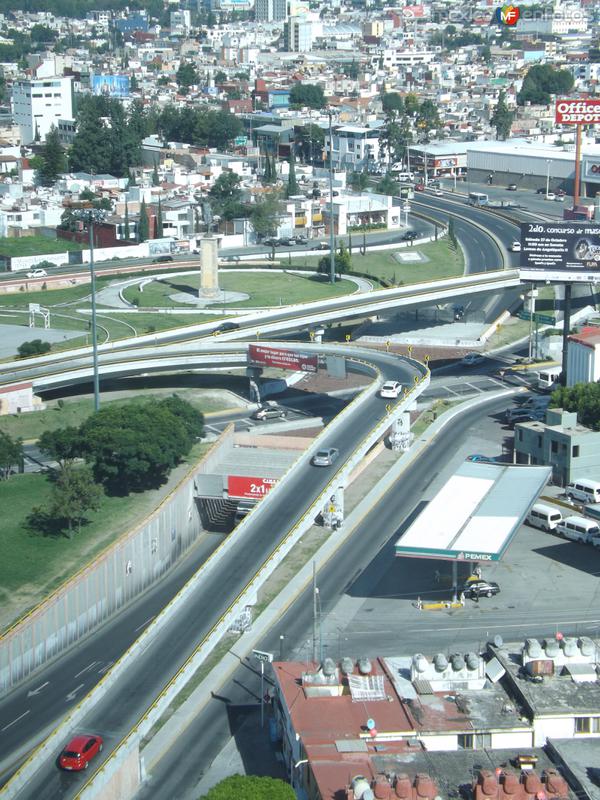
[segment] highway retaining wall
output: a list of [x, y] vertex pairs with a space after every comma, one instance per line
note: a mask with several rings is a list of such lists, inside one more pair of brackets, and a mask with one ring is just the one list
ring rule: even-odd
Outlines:
[[0, 695], [6, 693], [48, 661], [63, 652], [104, 622], [151, 585], [176, 563], [202, 530], [200, 518], [195, 499], [195, 479], [211, 456], [210, 452], [192, 468], [147, 519], [122, 537], [0, 637]]

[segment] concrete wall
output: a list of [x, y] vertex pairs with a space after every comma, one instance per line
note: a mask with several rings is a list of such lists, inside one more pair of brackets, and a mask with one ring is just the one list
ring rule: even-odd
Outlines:
[[204, 461], [212, 458], [209, 452], [202, 461], [194, 466], [151, 515], [138, 526], [123, 536], [9, 630], [0, 639], [0, 694], [6, 693], [41, 666], [73, 645], [81, 638], [106, 621], [126, 604], [146, 589], [175, 564], [203, 529], [195, 498], [195, 478], [202, 470]]

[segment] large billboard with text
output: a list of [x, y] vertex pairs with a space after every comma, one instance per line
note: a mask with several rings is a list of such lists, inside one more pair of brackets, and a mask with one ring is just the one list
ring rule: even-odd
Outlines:
[[262, 345], [250, 344], [248, 350], [248, 359], [250, 364], [260, 366], [266, 366], [288, 370], [308, 372], [317, 372], [318, 368], [318, 356], [315, 354], [305, 354], [298, 352], [281, 348], [268, 347]]
[[586, 222], [558, 222], [554, 223], [521, 223], [520, 276], [522, 280], [541, 281], [547, 280], [562, 281], [600, 281], [600, 225]]
[[259, 499], [265, 496], [273, 487], [277, 483], [277, 479], [256, 477], [229, 475], [227, 485], [229, 497], [239, 499]]
[[600, 124], [600, 99], [563, 99], [556, 99], [555, 114], [555, 120], [557, 124]]
[[122, 98], [129, 97], [130, 93], [130, 78], [126, 75], [91, 75], [91, 89], [93, 94], [116, 98]]

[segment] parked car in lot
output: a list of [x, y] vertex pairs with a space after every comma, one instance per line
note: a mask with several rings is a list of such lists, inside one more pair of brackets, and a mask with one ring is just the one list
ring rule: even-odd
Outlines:
[[385, 381], [380, 390], [380, 397], [385, 398], [397, 398], [400, 394], [402, 390], [402, 384], [396, 381]]
[[600, 529], [597, 522], [586, 518], [574, 515], [567, 517], [559, 522], [556, 526], [556, 532], [562, 536], [570, 540], [582, 543], [591, 543], [592, 538], [594, 541], [600, 537]]
[[39, 268], [35, 268], [27, 271], [27, 278], [40, 278], [47, 277], [47, 272], [43, 269]]
[[262, 245], [269, 247], [275, 247], [279, 246], [280, 242], [278, 238], [272, 237], [268, 237], [262, 240]]
[[485, 358], [482, 354], [475, 352], [469, 352], [460, 362], [465, 366], [475, 366], [480, 364], [484, 362]]
[[555, 531], [557, 526], [563, 519], [562, 514], [559, 508], [541, 503], [536, 503], [531, 508], [526, 518], [526, 523], [531, 526], [535, 527], [547, 532], [551, 532]]
[[339, 455], [339, 449], [331, 447], [324, 449], [318, 450], [312, 458], [311, 463], [315, 466], [331, 466], [337, 459]]
[[470, 598], [491, 597], [501, 592], [498, 583], [479, 579], [480, 580], [467, 581], [463, 586], [462, 591], [465, 596]]
[[63, 769], [70, 771], [77, 771], [87, 769], [91, 760], [103, 749], [103, 739], [97, 735], [77, 735], [65, 747], [59, 757], [59, 766]]
[[287, 416], [287, 410], [279, 406], [275, 403], [267, 402], [254, 411], [250, 418], [263, 421], [271, 419], [284, 418]]
[[576, 501], [584, 503], [590, 503], [594, 504], [600, 502], [600, 482], [594, 480], [582, 478], [576, 478], [566, 486], [565, 493], [570, 501]]

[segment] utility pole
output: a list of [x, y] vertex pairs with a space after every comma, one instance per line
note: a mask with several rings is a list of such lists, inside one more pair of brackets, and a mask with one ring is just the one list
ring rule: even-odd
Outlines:
[[334, 220], [333, 185], [333, 147], [332, 124], [332, 112], [330, 108], [328, 112], [329, 122], [329, 180], [330, 202], [330, 207], [329, 211], [330, 217], [330, 282], [335, 284], [335, 243]]
[[94, 408], [94, 412], [98, 412], [100, 408], [99, 373], [98, 364], [97, 329], [96, 308], [96, 296], [94, 258], [94, 219], [93, 212], [90, 212], [88, 223], [90, 258], [91, 291], [92, 297], [92, 339], [93, 361]]
[[317, 629], [317, 591], [318, 591], [316, 583], [316, 562], [313, 560], [313, 661], [316, 665], [318, 658], [318, 653], [317, 646], [318, 648]]

